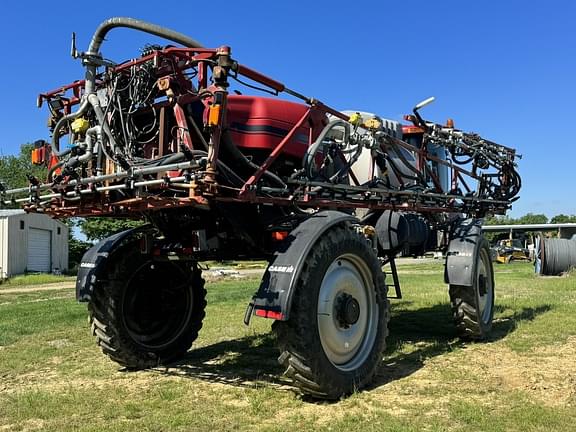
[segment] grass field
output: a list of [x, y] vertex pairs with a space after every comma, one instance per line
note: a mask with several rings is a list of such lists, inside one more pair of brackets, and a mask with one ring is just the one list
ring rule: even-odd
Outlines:
[[393, 300], [387, 353], [372, 388], [341, 401], [329, 403], [302, 398], [282, 377], [268, 320], [254, 319], [248, 329], [241, 323], [246, 303], [257, 286], [257, 280], [212, 282], [208, 284], [208, 313], [200, 338], [185, 360], [168, 368], [128, 373], [102, 355], [89, 333], [85, 305], [75, 303], [72, 289], [0, 291], [0, 431], [230, 431], [234, 430], [307, 431], [575, 431], [576, 425], [576, 277], [550, 278], [535, 277], [529, 264], [496, 265], [497, 305], [493, 337], [486, 343], [463, 343], [455, 338], [440, 263], [400, 266], [404, 300]]
[[4, 288], [22, 286], [45, 284], [64, 282], [75, 281], [75, 277], [71, 276], [63, 275], [59, 275], [39, 273], [40, 274], [34, 274], [18, 275], [2, 281], [0, 281], [0, 290]]

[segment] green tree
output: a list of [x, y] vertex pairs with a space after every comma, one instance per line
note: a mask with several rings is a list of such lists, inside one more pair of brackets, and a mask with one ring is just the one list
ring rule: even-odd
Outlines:
[[125, 219], [102, 217], [94, 217], [90, 218], [82, 219], [77, 223], [88, 240], [93, 241], [101, 240], [102, 239], [117, 232], [143, 225], [146, 221], [140, 220]]
[[[500, 216], [494, 216], [486, 218], [483, 223], [486, 225], [509, 225], [532, 224], [544, 224], [548, 223], [547, 215], [528, 213], [518, 218], [513, 218], [506, 215]], [[497, 233], [493, 232], [486, 232], [485, 237], [493, 244], [498, 238], [505, 238], [508, 234]]]
[[507, 225], [516, 223], [514, 219], [506, 215], [497, 215], [495, 216], [491, 216], [484, 219], [483, 224], [488, 225]]
[[[77, 225], [90, 241], [99, 240], [119, 231], [141, 225], [143, 221], [111, 218], [98, 218], [100, 217], [83, 220], [71, 220], [65, 221], [70, 229], [70, 269], [79, 262], [84, 252], [90, 245], [90, 243], [84, 242], [73, 237], [73, 227]], [[47, 176], [47, 168], [43, 165], [34, 165], [31, 161], [31, 153], [35, 144], [28, 143], [21, 145], [19, 155], [12, 155], [0, 156], [0, 181], [5, 189], [25, 187], [29, 185], [28, 175], [33, 176], [42, 182], [46, 180]], [[9, 208], [16, 208], [21, 207], [17, 204], [3, 205]], [[7, 196], [6, 199], [11, 198]]]
[[85, 252], [91, 247], [92, 247], [92, 243], [86, 241], [80, 240], [74, 237], [74, 228], [78, 226], [79, 220], [76, 218], [69, 218], [61, 220], [69, 227], [69, 241], [68, 243], [69, 247], [68, 272], [73, 274], [77, 273], [78, 267]]
[[[21, 145], [19, 155], [12, 155], [0, 156], [0, 182], [5, 189], [25, 187], [29, 185], [28, 175], [31, 175], [41, 181], [45, 181], [47, 174], [47, 168], [43, 165], [34, 165], [31, 161], [31, 152], [34, 147], [31, 143]], [[11, 204], [6, 207], [16, 208], [20, 206], [16, 204]]]
[[544, 224], [548, 223], [548, 219], [546, 215], [542, 214], [538, 214], [528, 213], [518, 219], [517, 218], [516, 224]]
[[550, 221], [550, 223], [576, 223], [576, 215], [568, 215], [561, 214], [554, 216]]

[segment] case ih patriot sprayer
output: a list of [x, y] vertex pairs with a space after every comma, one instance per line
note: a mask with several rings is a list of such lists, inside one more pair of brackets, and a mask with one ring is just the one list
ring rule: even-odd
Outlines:
[[[2, 202], [21, 202], [28, 211], [43, 212], [57, 218], [102, 216], [145, 217], [150, 224], [111, 236], [90, 249], [83, 258], [77, 280], [77, 299], [88, 304], [92, 331], [105, 354], [127, 368], [146, 368], [178, 360], [188, 351], [201, 329], [206, 307], [204, 283], [198, 263], [203, 260], [266, 259], [269, 263], [257, 292], [249, 302], [244, 319], [247, 325], [253, 315], [271, 319], [287, 375], [307, 394], [334, 399], [367, 385], [382, 359], [390, 313], [383, 265], [388, 265], [397, 297], [401, 294], [393, 258], [402, 250], [437, 250], [446, 253], [445, 275], [458, 334], [468, 339], [484, 339], [491, 327], [494, 299], [494, 280], [488, 245], [482, 235], [480, 219], [487, 214], [504, 214], [520, 190], [514, 150], [472, 134], [424, 120], [418, 110], [432, 99], [417, 105], [405, 125], [367, 113], [336, 110], [238, 62], [227, 45], [212, 50], [175, 31], [129, 18], [111, 18], [97, 28], [87, 52], [78, 52], [73, 41], [72, 56], [82, 59], [86, 78], [39, 96], [39, 104], [49, 107], [52, 142], [39, 145], [33, 153], [34, 162], [48, 164], [48, 182], [32, 180], [29, 188], [3, 191]], [[100, 49], [107, 33], [115, 27], [127, 27], [155, 35], [182, 46], [146, 46], [139, 57], [119, 64], [103, 58]], [[240, 94], [241, 87], [277, 95], [286, 94], [294, 100]]]

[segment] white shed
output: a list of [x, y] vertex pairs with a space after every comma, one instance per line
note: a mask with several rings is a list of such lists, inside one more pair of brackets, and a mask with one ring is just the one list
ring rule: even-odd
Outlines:
[[42, 214], [26, 213], [22, 210], [0, 210], [0, 279], [27, 272], [51, 272], [68, 270], [68, 227], [63, 223]]

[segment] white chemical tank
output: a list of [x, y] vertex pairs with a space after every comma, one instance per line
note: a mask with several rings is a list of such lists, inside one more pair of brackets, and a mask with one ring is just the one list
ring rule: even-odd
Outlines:
[[[372, 156], [370, 149], [364, 148], [359, 157], [352, 167], [352, 171], [361, 185], [376, 179], [382, 180], [381, 186], [389, 185], [394, 188], [401, 186], [401, 183], [391, 166], [390, 161], [386, 161], [387, 173], [383, 173]], [[402, 139], [402, 127], [401, 123], [396, 121], [382, 118], [373, 113], [358, 111], [341, 111], [348, 116], [359, 113], [365, 121], [377, 117], [382, 123], [383, 130], [388, 134], [398, 139]], [[408, 178], [403, 179], [405, 187], [416, 184], [415, 180], [408, 179], [416, 174], [407, 166], [398, 153], [391, 151], [388, 156], [396, 166], [399, 172]], [[412, 167], [416, 168], [416, 160], [415, 153], [401, 147], [398, 148], [402, 156], [408, 163]], [[359, 127], [359, 133], [369, 133], [364, 129]], [[352, 178], [349, 183], [353, 184]]]

